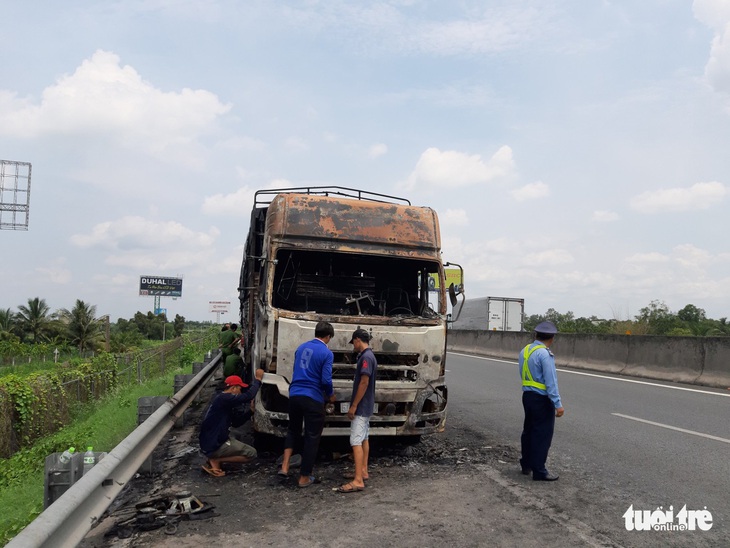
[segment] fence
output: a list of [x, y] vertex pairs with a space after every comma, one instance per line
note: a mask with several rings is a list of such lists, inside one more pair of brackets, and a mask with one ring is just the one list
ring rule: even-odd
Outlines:
[[[42, 372], [23, 379], [6, 377], [0, 385], [0, 458], [7, 458], [22, 448], [30, 446], [39, 438], [53, 433], [69, 422], [71, 409], [78, 405], [97, 400], [115, 387], [143, 382], [164, 374], [169, 362], [183, 347], [183, 338], [178, 338], [161, 346], [132, 354], [114, 356], [110, 354], [96, 356], [90, 363], [73, 368], [59, 367], [52, 372]], [[206, 336], [190, 343], [194, 345], [211, 345]]]
[[[49, 363], [61, 363], [76, 358], [90, 356], [84, 356], [77, 351], [73, 351], [58, 352], [57, 354], [51, 353], [44, 353], [39, 355], [25, 354], [9, 354], [0, 356], [0, 367], [11, 367], [24, 365], [31, 363], [39, 362], [44, 364]], [[90, 355], [92, 353], [86, 353]]]
[[183, 344], [181, 338], [177, 338], [170, 342], [157, 348], [148, 349], [137, 354], [124, 354], [115, 356], [116, 367], [71, 379], [61, 383], [69, 403], [86, 403], [97, 399], [105, 394], [114, 386], [131, 384], [135, 381], [140, 384], [149, 379], [164, 375], [166, 366], [166, 360], [181, 348]]

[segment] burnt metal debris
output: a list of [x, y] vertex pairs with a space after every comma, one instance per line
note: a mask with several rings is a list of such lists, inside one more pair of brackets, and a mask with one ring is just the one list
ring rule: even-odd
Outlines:
[[120, 519], [104, 536], [116, 536], [121, 539], [129, 538], [136, 533], [165, 528], [165, 533], [171, 535], [177, 532], [178, 525], [181, 520], [194, 520], [209, 519], [221, 515], [212, 511], [216, 506], [203, 502], [188, 491], [174, 494], [166, 495], [136, 504], [134, 508], [134, 515]]

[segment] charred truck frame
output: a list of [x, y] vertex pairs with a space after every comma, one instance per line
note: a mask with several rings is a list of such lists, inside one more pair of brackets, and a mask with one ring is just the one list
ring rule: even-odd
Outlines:
[[[444, 377], [446, 356], [447, 312], [446, 292], [451, 291], [452, 304], [456, 302], [454, 287], [446, 289], [438, 219], [434, 209], [412, 206], [408, 200], [359, 190], [337, 187], [309, 187], [256, 191], [244, 256], [239, 289], [243, 350], [248, 369], [263, 368], [266, 373], [256, 401], [254, 428], [259, 432], [284, 436], [288, 421], [288, 387], [292, 376], [294, 352], [300, 343], [313, 338], [315, 324], [321, 320], [331, 322], [336, 332], [329, 345], [334, 355], [333, 379], [337, 402], [327, 415], [324, 435], [349, 435], [349, 421], [347, 416], [356, 362], [349, 340], [356, 327], [366, 329], [371, 335], [370, 345], [378, 361], [375, 413], [371, 420], [371, 435], [420, 435], [444, 430], [448, 394]], [[439, 279], [438, 290], [429, 292], [431, 277]]]

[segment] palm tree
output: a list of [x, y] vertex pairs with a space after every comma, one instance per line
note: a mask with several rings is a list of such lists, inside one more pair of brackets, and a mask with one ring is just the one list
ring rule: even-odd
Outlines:
[[28, 300], [28, 306], [21, 305], [17, 306], [19, 311], [15, 317], [18, 326], [24, 335], [29, 333], [32, 337], [32, 342], [40, 342], [48, 339], [48, 334], [53, 323], [55, 314], [50, 314], [50, 308], [46, 303], [45, 299], [36, 298]]
[[13, 333], [15, 314], [9, 309], [0, 309], [0, 341], [19, 341], [19, 338]]
[[62, 320], [66, 325], [69, 337], [81, 352], [91, 349], [95, 349], [103, 341], [103, 326], [99, 319], [95, 318], [96, 312], [96, 305], [88, 305], [81, 300], [77, 299], [74, 308], [70, 311], [62, 308], [59, 312]]
[[10, 332], [13, 326], [13, 322], [15, 315], [10, 308], [6, 309], [0, 309], [0, 332]]

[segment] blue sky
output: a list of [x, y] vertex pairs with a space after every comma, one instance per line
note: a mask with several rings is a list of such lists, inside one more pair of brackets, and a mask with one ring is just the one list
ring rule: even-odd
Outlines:
[[467, 297], [521, 297], [529, 315], [548, 310], [625, 320], [656, 299], [675, 311], [693, 303], [713, 318], [730, 317], [730, 255], [726, 214], [730, 184], [730, 4], [727, 0], [521, 1], [244, 1], [191, 0], [4, 2], [0, 43], [0, 159], [33, 163], [29, 231], [1, 230], [0, 308], [15, 309], [32, 297], [44, 297], [52, 309], [69, 308], [80, 298], [114, 319], [152, 309], [152, 298], [138, 296], [140, 275], [184, 276], [182, 299], [161, 299], [170, 316], [215, 321], [207, 302], [230, 299], [236, 311], [236, 289], [253, 192], [263, 187], [338, 185], [405, 197], [415, 204], [433, 207], [441, 219], [444, 259], [464, 265]]

